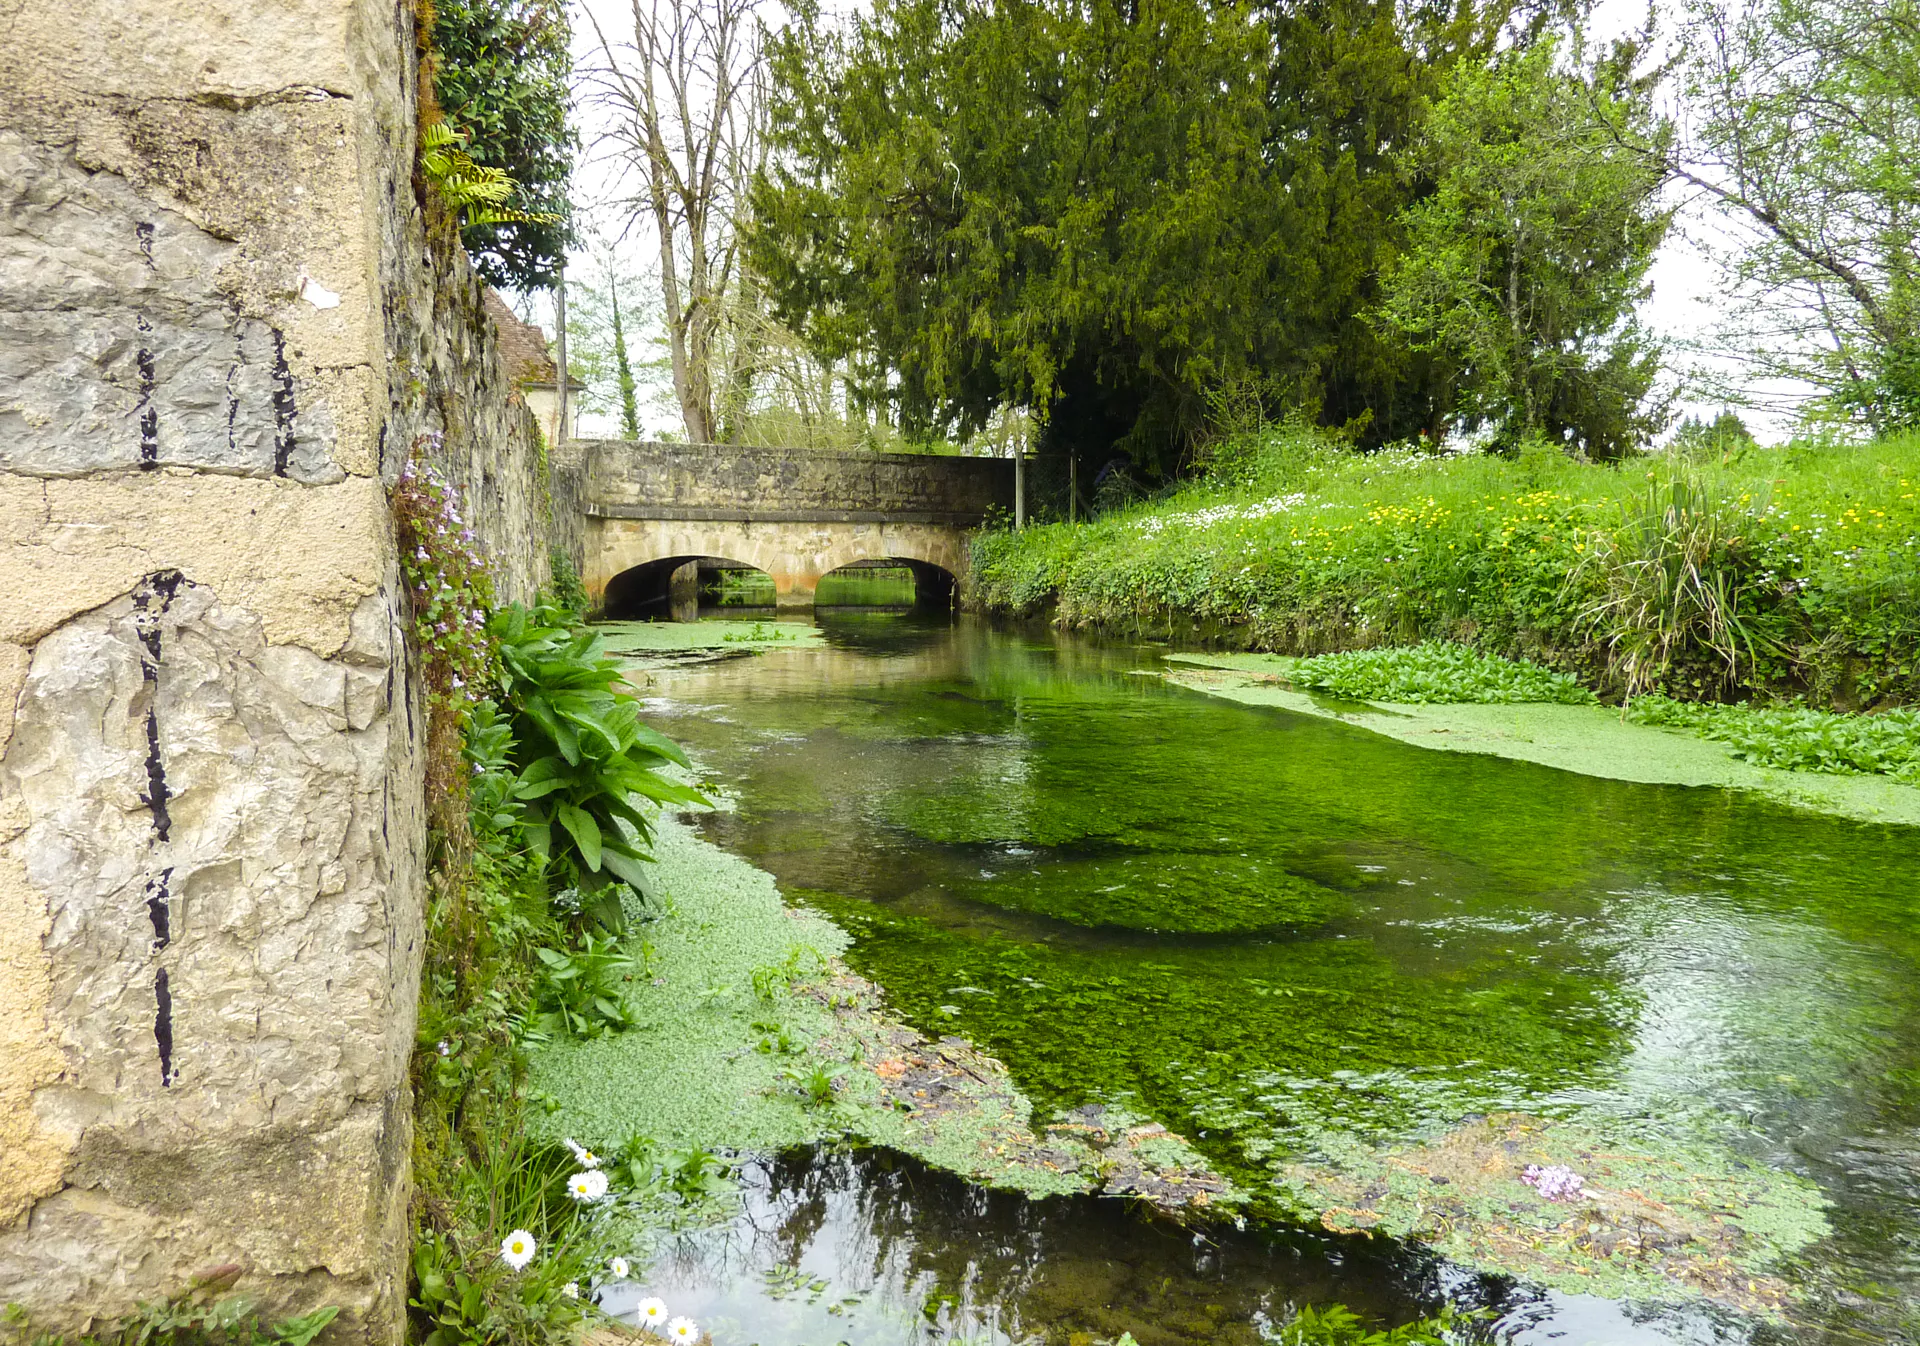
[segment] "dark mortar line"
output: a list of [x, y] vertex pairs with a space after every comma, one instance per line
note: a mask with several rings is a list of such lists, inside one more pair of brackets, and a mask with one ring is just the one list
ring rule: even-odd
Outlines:
[[[143, 800], [152, 814], [155, 837], [163, 845], [170, 837], [169, 791], [161, 747], [158, 716], [159, 674], [162, 649], [159, 618], [167, 612], [185, 577], [177, 569], [151, 573], [133, 592], [135, 630], [143, 649], [142, 674], [150, 695], [145, 721], [148, 749], [146, 764], [148, 791]], [[154, 1034], [160, 1060], [162, 1088], [170, 1087], [174, 1079], [173, 1053], [172, 1002], [167, 969], [156, 969]], [[171, 944], [170, 887], [175, 868], [168, 866], [146, 885], [147, 912], [154, 934], [150, 954], [157, 955]]]
[[161, 1069], [161, 1081], [163, 1088], [170, 1087], [175, 1075], [172, 1062], [173, 1048], [172, 1023], [171, 1019], [172, 1001], [169, 989], [167, 969], [159, 968], [155, 978], [156, 1010], [154, 1031], [160, 1057]]
[[236, 421], [238, 406], [238, 397], [235, 381], [244, 361], [244, 341], [242, 333], [236, 331], [234, 335], [235, 361], [230, 365], [225, 378], [225, 400], [227, 443], [230, 456], [236, 454]]
[[[157, 384], [155, 355], [143, 341], [137, 352], [136, 360], [140, 380], [138, 409], [140, 432], [140, 460], [142, 470], [156, 470], [158, 465], [157, 409], [154, 404], [154, 395]], [[144, 314], [137, 317], [136, 324], [143, 338], [150, 336], [153, 328]]]
[[171, 942], [169, 901], [170, 897], [170, 883], [175, 869], [170, 866], [161, 871], [157, 878], [149, 881], [147, 887], [147, 900], [149, 916], [154, 930], [152, 952], [157, 954], [165, 949]]
[[295, 440], [294, 427], [297, 413], [292, 377], [285, 351], [285, 334], [276, 327], [273, 331], [274, 358], [273, 371], [274, 391], [271, 399], [276, 421], [274, 475], [281, 478], [287, 475]]

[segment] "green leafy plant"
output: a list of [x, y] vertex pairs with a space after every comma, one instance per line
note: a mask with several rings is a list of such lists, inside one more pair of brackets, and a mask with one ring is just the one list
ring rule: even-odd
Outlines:
[[1444, 1346], [1465, 1340], [1456, 1330], [1466, 1317], [1445, 1309], [1438, 1317], [1419, 1320], [1390, 1329], [1371, 1329], [1355, 1314], [1344, 1306], [1335, 1304], [1322, 1307], [1304, 1307], [1280, 1329], [1274, 1340], [1281, 1346]]
[[586, 932], [579, 948], [570, 951], [542, 946], [534, 950], [542, 965], [539, 986], [540, 1019], [535, 1021], [544, 1032], [563, 1031], [580, 1037], [596, 1037], [607, 1031], [621, 1031], [633, 1025], [626, 999], [626, 985], [641, 973], [641, 963], [624, 949], [617, 937]]
[[590, 599], [569, 554], [555, 547], [550, 554], [551, 582], [548, 590], [552, 606], [571, 619], [578, 620], [585, 616]]
[[1573, 678], [1533, 664], [1480, 653], [1458, 644], [1433, 642], [1410, 647], [1366, 650], [1319, 656], [1299, 661], [1289, 675], [1295, 685], [1346, 699], [1415, 703], [1489, 703], [1544, 702], [1591, 705], [1596, 697]]
[[1652, 694], [1634, 701], [1629, 716], [1640, 723], [1686, 729], [1733, 746], [1736, 755], [1762, 766], [1837, 774], [1884, 774], [1920, 784], [1920, 710], [1904, 709], [1877, 715], [1838, 714], [1799, 707], [1763, 707], [1687, 703]]
[[580, 911], [587, 919], [615, 932], [625, 928], [622, 886], [644, 895], [649, 884], [644, 868], [652, 825], [635, 798], [660, 803], [705, 803], [700, 793], [661, 774], [661, 767], [688, 764], [677, 745], [639, 722], [635, 699], [624, 690], [619, 663], [603, 655], [593, 634], [569, 628], [555, 609], [529, 610], [514, 604], [498, 613], [489, 627], [500, 655], [502, 699], [510, 718], [517, 775], [513, 795], [524, 811], [523, 835], [530, 851], [550, 868], [561, 887], [581, 893]]
[[530, 212], [509, 204], [520, 192], [519, 184], [501, 168], [478, 163], [467, 154], [468, 134], [444, 121], [421, 127], [419, 161], [423, 177], [460, 216], [464, 228], [508, 224], [558, 224], [560, 216], [551, 212]]
[[815, 1108], [830, 1106], [837, 1096], [840, 1086], [840, 1078], [848, 1069], [844, 1063], [820, 1063], [788, 1067], [782, 1071], [782, 1078], [789, 1082], [806, 1105]]
[[[568, 1195], [567, 1180], [580, 1164], [563, 1146], [533, 1139], [517, 1128], [479, 1157], [451, 1188], [440, 1187], [438, 1199], [449, 1204], [440, 1228], [428, 1230], [416, 1241], [412, 1263], [413, 1338], [428, 1346], [457, 1346], [471, 1342], [556, 1343], [570, 1340], [588, 1309], [578, 1290], [603, 1266], [615, 1238], [611, 1220], [616, 1201], [582, 1202]], [[527, 1256], [516, 1261], [506, 1255], [510, 1235], [524, 1234]], [[610, 1190], [615, 1198], [625, 1197], [624, 1185], [612, 1186], [618, 1175], [610, 1174]]]
[[439, 450], [438, 434], [422, 435], [392, 494], [391, 502], [397, 526], [401, 567], [412, 599], [413, 639], [422, 657], [429, 698], [440, 706], [458, 712], [481, 691], [492, 666], [492, 646], [485, 627], [495, 600], [493, 581], [456, 487], [425, 461]]
[[0, 1315], [0, 1339], [21, 1346], [309, 1346], [340, 1312], [334, 1305], [273, 1322], [261, 1318], [245, 1297], [218, 1297], [215, 1286], [230, 1285], [241, 1269], [234, 1264], [228, 1276], [226, 1268], [204, 1279], [203, 1283], [171, 1301], [142, 1304], [133, 1314], [107, 1324], [91, 1326], [79, 1336], [69, 1337], [35, 1329], [24, 1309], [10, 1303]]
[[460, 237], [481, 275], [492, 285], [521, 290], [553, 287], [570, 228], [569, 182], [579, 145], [569, 117], [572, 66], [570, 25], [564, 0], [421, 0], [422, 30], [430, 44], [431, 99], [462, 131], [470, 160], [510, 178], [525, 209], [510, 219], [469, 217]]

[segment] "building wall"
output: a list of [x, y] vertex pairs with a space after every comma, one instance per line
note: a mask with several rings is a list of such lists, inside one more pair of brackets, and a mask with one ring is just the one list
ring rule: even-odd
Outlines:
[[397, 1340], [404, 1315], [411, 1054], [422, 936], [422, 712], [401, 634], [407, 623], [386, 492], [414, 456], [462, 488], [509, 597], [529, 597], [547, 578], [549, 507], [530, 416], [505, 386], [464, 258], [415, 197], [412, 180], [416, 63], [410, 5], [369, 0], [16, 0], [0, 77], [0, 1296], [61, 1329], [176, 1293], [211, 1268], [238, 1267], [237, 1288], [272, 1313], [342, 1306], [335, 1339]]

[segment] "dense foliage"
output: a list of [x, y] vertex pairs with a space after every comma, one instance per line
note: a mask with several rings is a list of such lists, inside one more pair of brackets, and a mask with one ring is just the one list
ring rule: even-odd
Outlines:
[[1222, 447], [1206, 480], [1161, 504], [1111, 514], [1094, 523], [988, 533], [975, 542], [974, 597], [993, 612], [1054, 614], [1062, 623], [1195, 633], [1261, 648], [1308, 653], [1447, 638], [1579, 673], [1607, 691], [1658, 690], [1689, 699], [1804, 694], [1823, 706], [1876, 707], [1920, 700], [1920, 439], [1887, 440], [1866, 450], [1809, 445], [1731, 452], [1724, 463], [1662, 457], [1606, 466], [1579, 465], [1549, 447], [1513, 455], [1430, 456], [1406, 450], [1352, 455], [1297, 427], [1248, 436]]
[[1836, 714], [1799, 707], [1764, 707], [1687, 703], [1656, 695], [1634, 700], [1628, 714], [1641, 723], [1686, 729], [1732, 745], [1735, 755], [1762, 766], [1840, 774], [1883, 774], [1920, 784], [1920, 711], [1902, 709], [1872, 716]]
[[[595, 1036], [629, 1026], [628, 985], [645, 967], [645, 943], [621, 941], [627, 894], [646, 882], [638, 867], [650, 829], [641, 799], [697, 799], [697, 794], [656, 774], [659, 764], [685, 761], [675, 746], [636, 724], [633, 698], [617, 689], [612, 663], [555, 608], [500, 609], [485, 626], [493, 651], [491, 697], [464, 702], [461, 760], [468, 844], [463, 851], [443, 842], [429, 913], [415, 1077], [418, 1232], [413, 1263], [415, 1335], [434, 1346], [472, 1340], [523, 1343], [571, 1341], [595, 1277], [603, 1276], [618, 1209], [647, 1195], [628, 1170], [533, 1135], [528, 1128], [527, 1045], [556, 1035]], [[533, 1253], [519, 1266], [504, 1254], [509, 1235], [524, 1234]]]
[[868, 400], [892, 403], [906, 426], [975, 431], [1001, 406], [1029, 408], [1044, 421], [1039, 479], [1070, 453], [1089, 479], [1118, 449], [1150, 476], [1171, 470], [1222, 421], [1292, 405], [1363, 427], [1371, 442], [1438, 428], [1450, 412], [1449, 375], [1393, 329], [1368, 321], [1383, 267], [1405, 235], [1404, 211], [1426, 190], [1417, 154], [1424, 110], [1455, 62], [1484, 60], [1509, 16], [1502, 4], [1402, 8], [1376, 0], [1246, 9], [1184, 0], [971, 6], [940, 0], [887, 0], [842, 29], [806, 10], [774, 47], [773, 161], [754, 191], [753, 259], [782, 317], [830, 357], [848, 359]]
[[1345, 699], [1416, 703], [1536, 703], [1591, 704], [1595, 696], [1569, 675], [1526, 662], [1504, 659], [1449, 642], [1429, 642], [1414, 646], [1382, 648], [1321, 655], [1299, 661], [1290, 672], [1289, 680], [1298, 687]]
[[571, 30], [562, 0], [433, 0], [430, 25], [433, 88], [439, 107], [460, 136], [462, 151], [479, 167], [496, 171], [518, 188], [507, 201], [515, 210], [468, 217], [461, 239], [482, 276], [493, 285], [520, 290], [553, 287], [570, 229], [568, 188], [578, 143], [568, 121]]
[[1883, 434], [1920, 425], [1920, 309], [1914, 288], [1920, 260], [1920, 4], [1915, 0], [1684, 0], [1678, 7], [1686, 54], [1680, 85], [1690, 107], [1689, 130], [1668, 166], [1721, 210], [1735, 241], [1723, 340], [1748, 374], [1802, 380], [1826, 391], [1825, 410]]
[[1618, 457], [1662, 429], [1662, 412], [1646, 404], [1658, 370], [1657, 349], [1635, 320], [1635, 308], [1651, 291], [1645, 277], [1669, 224], [1670, 212], [1657, 201], [1665, 176], [1656, 164], [1627, 146], [1665, 138], [1651, 111], [1650, 82], [1633, 77], [1637, 49], [1626, 43], [1588, 70], [1563, 68], [1561, 43], [1543, 41], [1484, 66], [1464, 64], [1451, 71], [1422, 136], [1421, 161], [1435, 179], [1434, 192], [1408, 210], [1405, 251], [1388, 266], [1381, 317], [1437, 359], [1455, 389], [1457, 423], [1511, 444], [1535, 435], [1595, 457]]

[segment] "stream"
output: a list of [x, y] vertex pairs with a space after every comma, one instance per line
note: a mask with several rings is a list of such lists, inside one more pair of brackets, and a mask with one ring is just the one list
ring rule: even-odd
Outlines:
[[[1249, 1196], [1247, 1229], [1177, 1237], [1093, 1197], [1031, 1204], [870, 1156], [789, 1157], [752, 1166], [741, 1225], [683, 1257], [681, 1275], [764, 1346], [861, 1342], [1091, 1340], [1129, 1326], [1140, 1342], [1256, 1339], [1287, 1303], [1340, 1299], [1394, 1321], [1444, 1300], [1493, 1306], [1506, 1341], [1904, 1341], [1920, 1326], [1920, 898], [1913, 831], [1806, 814], [1736, 792], [1620, 783], [1487, 756], [1428, 751], [1321, 718], [1237, 704], [1163, 682], [1158, 647], [1101, 644], [1046, 632], [846, 613], [821, 618], [827, 644], [676, 670], [647, 689], [649, 720], [684, 743], [737, 806], [702, 820], [708, 837], [775, 875], [788, 901], [820, 909], [854, 936], [848, 959], [922, 1033], [962, 1035], [1002, 1061], [1044, 1116], [1105, 1107], [1182, 1134]], [[1725, 1182], [1728, 1210], [1789, 1252], [1772, 1267], [1790, 1328], [1690, 1299], [1623, 1309], [1598, 1273], [1592, 1295], [1479, 1276], [1399, 1240], [1301, 1234], [1300, 1222], [1338, 1204], [1315, 1175], [1336, 1168], [1373, 1205], [1410, 1168], [1443, 1185], [1468, 1129], [1515, 1116], [1564, 1140], [1576, 1165], [1631, 1149], [1635, 1162], [1693, 1188]], [[893, 1328], [860, 1336], [827, 1311], [840, 1291], [893, 1304]], [[930, 1312], [915, 1260], [966, 1265]], [[1083, 1299], [1081, 1314], [1042, 1312], [1049, 1296]], [[1126, 1303], [1110, 1326], [1095, 1307]]]

